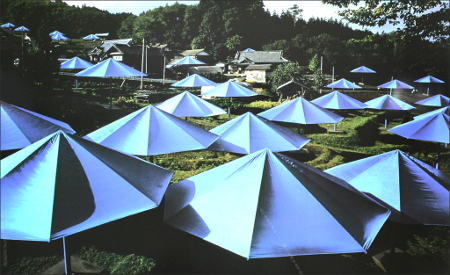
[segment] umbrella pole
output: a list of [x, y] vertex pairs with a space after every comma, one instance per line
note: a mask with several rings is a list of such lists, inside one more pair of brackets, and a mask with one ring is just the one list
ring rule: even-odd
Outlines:
[[231, 97], [229, 101], [228, 114], [228, 118], [230, 118], [231, 110], [232, 99]]
[[427, 97], [429, 94], [429, 85], [427, 88]]
[[78, 82], [76, 77], [76, 83], [75, 81], [76, 87], [77, 90], [78, 88]]
[[110, 76], [110, 109], [112, 109], [112, 79]]
[[395, 231], [394, 224], [391, 224], [392, 228], [391, 226], [391, 243], [390, 254], [393, 258], [395, 255]]
[[385, 113], [385, 129], [387, 129], [387, 110]]
[[297, 124], [297, 129], [299, 135], [300, 133], [300, 124]]
[[65, 274], [71, 274], [71, 264], [70, 255], [67, 255], [67, 251], [65, 237], [63, 237], [63, 244], [64, 256], [65, 270]]
[[439, 167], [439, 163], [440, 147], [440, 143], [437, 143], [438, 148], [437, 148], [436, 163], [436, 168], [438, 171]]
[[334, 132], [336, 132], [336, 123], [334, 123]]

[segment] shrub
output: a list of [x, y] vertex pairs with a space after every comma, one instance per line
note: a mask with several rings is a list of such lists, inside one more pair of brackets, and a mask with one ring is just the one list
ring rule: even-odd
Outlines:
[[245, 107], [254, 108], [258, 108], [266, 110], [272, 108], [281, 104], [282, 103], [277, 102], [265, 101], [255, 101], [245, 105]]

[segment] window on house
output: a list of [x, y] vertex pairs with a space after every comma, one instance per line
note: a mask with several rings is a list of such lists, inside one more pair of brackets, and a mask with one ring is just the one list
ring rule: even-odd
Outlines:
[[119, 55], [115, 55], [117, 56], [113, 56], [113, 59], [117, 61], [122, 61], [123, 60], [123, 56]]

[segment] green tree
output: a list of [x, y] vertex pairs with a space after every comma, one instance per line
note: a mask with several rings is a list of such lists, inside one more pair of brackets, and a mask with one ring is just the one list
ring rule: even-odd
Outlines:
[[294, 22], [294, 26], [295, 26], [298, 20], [302, 18], [303, 9], [299, 8], [300, 7], [296, 4], [295, 4], [290, 8], [288, 9], [288, 13], [289, 12], [292, 14]]
[[293, 79], [298, 80], [304, 80], [304, 69], [296, 62], [288, 62], [278, 66], [273, 72], [270, 77], [270, 85], [273, 92], [276, 92], [279, 96], [280, 101], [283, 95], [278, 91], [277, 92], [277, 87]]
[[121, 38], [128, 38], [133, 37], [133, 33], [134, 21], [136, 20], [137, 16], [132, 14], [133, 15], [128, 16], [123, 22], [122, 20], [121, 26], [117, 32], [118, 37]]
[[242, 43], [243, 37], [239, 35], [235, 35], [235, 36], [228, 38], [226, 44], [227, 49], [231, 52], [235, 52], [239, 50], [242, 46]]
[[318, 90], [322, 88], [323, 86], [324, 80], [324, 76], [323, 72], [320, 67], [320, 63], [318, 55], [316, 54], [311, 60], [308, 67], [309, 67], [310, 71], [313, 72], [313, 82], [311, 86], [313, 89]]
[[[423, 39], [426, 38], [440, 39], [448, 36], [450, 28], [449, 24], [450, 18], [450, 4], [446, 1], [435, 0], [425, 1], [418, 0], [406, 1], [391, 1], [369, 0], [362, 1], [358, 0], [322, 0], [323, 3], [334, 5], [346, 9], [338, 13], [351, 23], [358, 24], [362, 26], [383, 26], [389, 23], [395, 25], [404, 24], [405, 28], [399, 31], [410, 36], [417, 36]], [[365, 5], [357, 9], [347, 9], [351, 4], [356, 5], [363, 2]]]

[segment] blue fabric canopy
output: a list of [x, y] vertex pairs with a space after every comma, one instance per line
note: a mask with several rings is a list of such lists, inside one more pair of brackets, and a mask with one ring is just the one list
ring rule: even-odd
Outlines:
[[204, 93], [202, 94], [206, 96], [221, 97], [245, 97], [256, 96], [259, 94], [255, 92], [238, 84], [233, 81], [230, 80], [224, 83], [223, 83]]
[[109, 58], [101, 62], [78, 73], [74, 76], [81, 77], [128, 77], [147, 76], [147, 75], [139, 71], [113, 59]]
[[381, 203], [390, 209], [392, 213], [389, 219], [399, 223], [416, 224], [421, 224], [450, 225], [449, 220], [449, 192], [444, 186], [450, 185], [450, 177], [419, 160], [407, 155], [403, 152], [399, 150], [395, 150], [386, 153], [339, 165], [325, 171], [331, 175], [341, 178], [357, 189], [375, 198]]
[[244, 52], [253, 52], [256, 50], [250, 49], [252, 48], [248, 48], [243, 51]]
[[97, 36], [93, 34], [91, 34], [83, 38], [83, 40], [100, 40], [100, 37]]
[[268, 148], [275, 152], [284, 151], [294, 151], [299, 150], [311, 140], [269, 121], [261, 117], [256, 116], [249, 112], [236, 118], [210, 130], [211, 132], [221, 137], [208, 148], [211, 150], [215, 150], [231, 152], [242, 154], [250, 154], [265, 148]]
[[410, 139], [429, 141], [435, 142], [450, 143], [450, 131], [449, 116], [443, 112], [435, 114], [423, 116], [419, 118], [415, 118], [414, 120], [397, 126], [387, 131], [404, 137]]
[[341, 110], [346, 109], [364, 109], [367, 105], [355, 99], [337, 91], [333, 92], [313, 100], [311, 102], [317, 105], [327, 109], [337, 109]]
[[413, 89], [415, 88], [405, 83], [395, 79], [389, 82], [383, 84], [377, 87], [381, 88], [396, 89]]
[[220, 115], [227, 113], [222, 109], [217, 106], [186, 91], [161, 103], [155, 106], [158, 108], [166, 112], [179, 117], [203, 117]]
[[448, 116], [450, 116], [450, 107], [448, 106], [446, 107], [445, 107], [432, 111], [426, 113], [413, 117], [413, 119], [418, 119], [432, 115], [443, 113], [447, 115]]
[[1, 150], [14, 150], [23, 148], [59, 130], [62, 130], [67, 133], [73, 134], [75, 132], [68, 124], [28, 110], [21, 108], [17, 106], [0, 101], [1, 107]]
[[325, 87], [332, 88], [349, 89], [361, 89], [361, 87], [343, 78], [330, 84]]
[[78, 57], [75, 57], [71, 59], [64, 62], [60, 65], [60, 69], [85, 69], [90, 67], [94, 65], [93, 64]]
[[304, 124], [314, 124], [333, 123], [337, 123], [344, 118], [340, 116], [313, 103], [312, 103], [301, 97], [287, 102], [260, 113], [258, 115], [272, 121], [277, 121], [293, 123]]
[[172, 172], [133, 156], [129, 156], [75, 136], [59, 131], [1, 160], [1, 239], [35, 241], [48, 241], [67, 236], [119, 219], [154, 208], [159, 205], [172, 176]]
[[171, 85], [171, 86], [176, 87], [193, 87], [212, 86], [217, 86], [218, 84], [204, 77], [197, 74], [194, 74], [181, 80]]
[[175, 116], [165, 112], [151, 105], [149, 105], [107, 125], [85, 136], [84, 138], [93, 141], [110, 148], [119, 151], [134, 155], [146, 156], [171, 153], [206, 149], [219, 137], [200, 127], [194, 125]]
[[440, 94], [434, 96], [415, 102], [415, 104], [420, 105], [436, 107], [442, 107], [449, 106], [450, 104], [450, 102], [449, 97], [444, 96]]
[[389, 95], [383, 95], [383, 96], [376, 98], [366, 102], [364, 103], [367, 105], [365, 108], [375, 109], [382, 110], [407, 110], [414, 109], [416, 108], [396, 98]]
[[432, 76], [428, 75], [429, 76], [424, 77], [414, 81], [414, 82], [423, 83], [445, 83], [445, 82], [436, 78]]
[[17, 31], [24, 32], [26, 32], [30, 30], [24, 26], [21, 26], [19, 27], [13, 30]]
[[164, 221], [168, 224], [248, 259], [253, 258], [263, 258], [284, 257], [304, 255], [366, 252], [380, 229], [391, 212], [341, 180], [303, 163], [267, 149], [263, 149], [256, 152], [189, 178], [172, 185], [167, 189], [165, 198]]
[[0, 26], [3, 28], [13, 28], [16, 26], [14, 24], [10, 23], [6, 23]]
[[70, 40], [70, 39], [61, 34], [58, 33], [54, 35], [51, 38], [52, 40], [57, 41], [66, 41]]
[[56, 30], [54, 31], [50, 33], [49, 32], [49, 36], [53, 36], [57, 34], [64, 35], [65, 35], [65, 34]]
[[364, 66], [360, 66], [362, 67], [359, 67], [350, 71], [352, 73], [375, 73], [377, 72], [373, 70]]
[[205, 65], [207, 64], [201, 61], [191, 57], [192, 56], [187, 56], [183, 58], [182, 59], [175, 62], [170, 65]]

